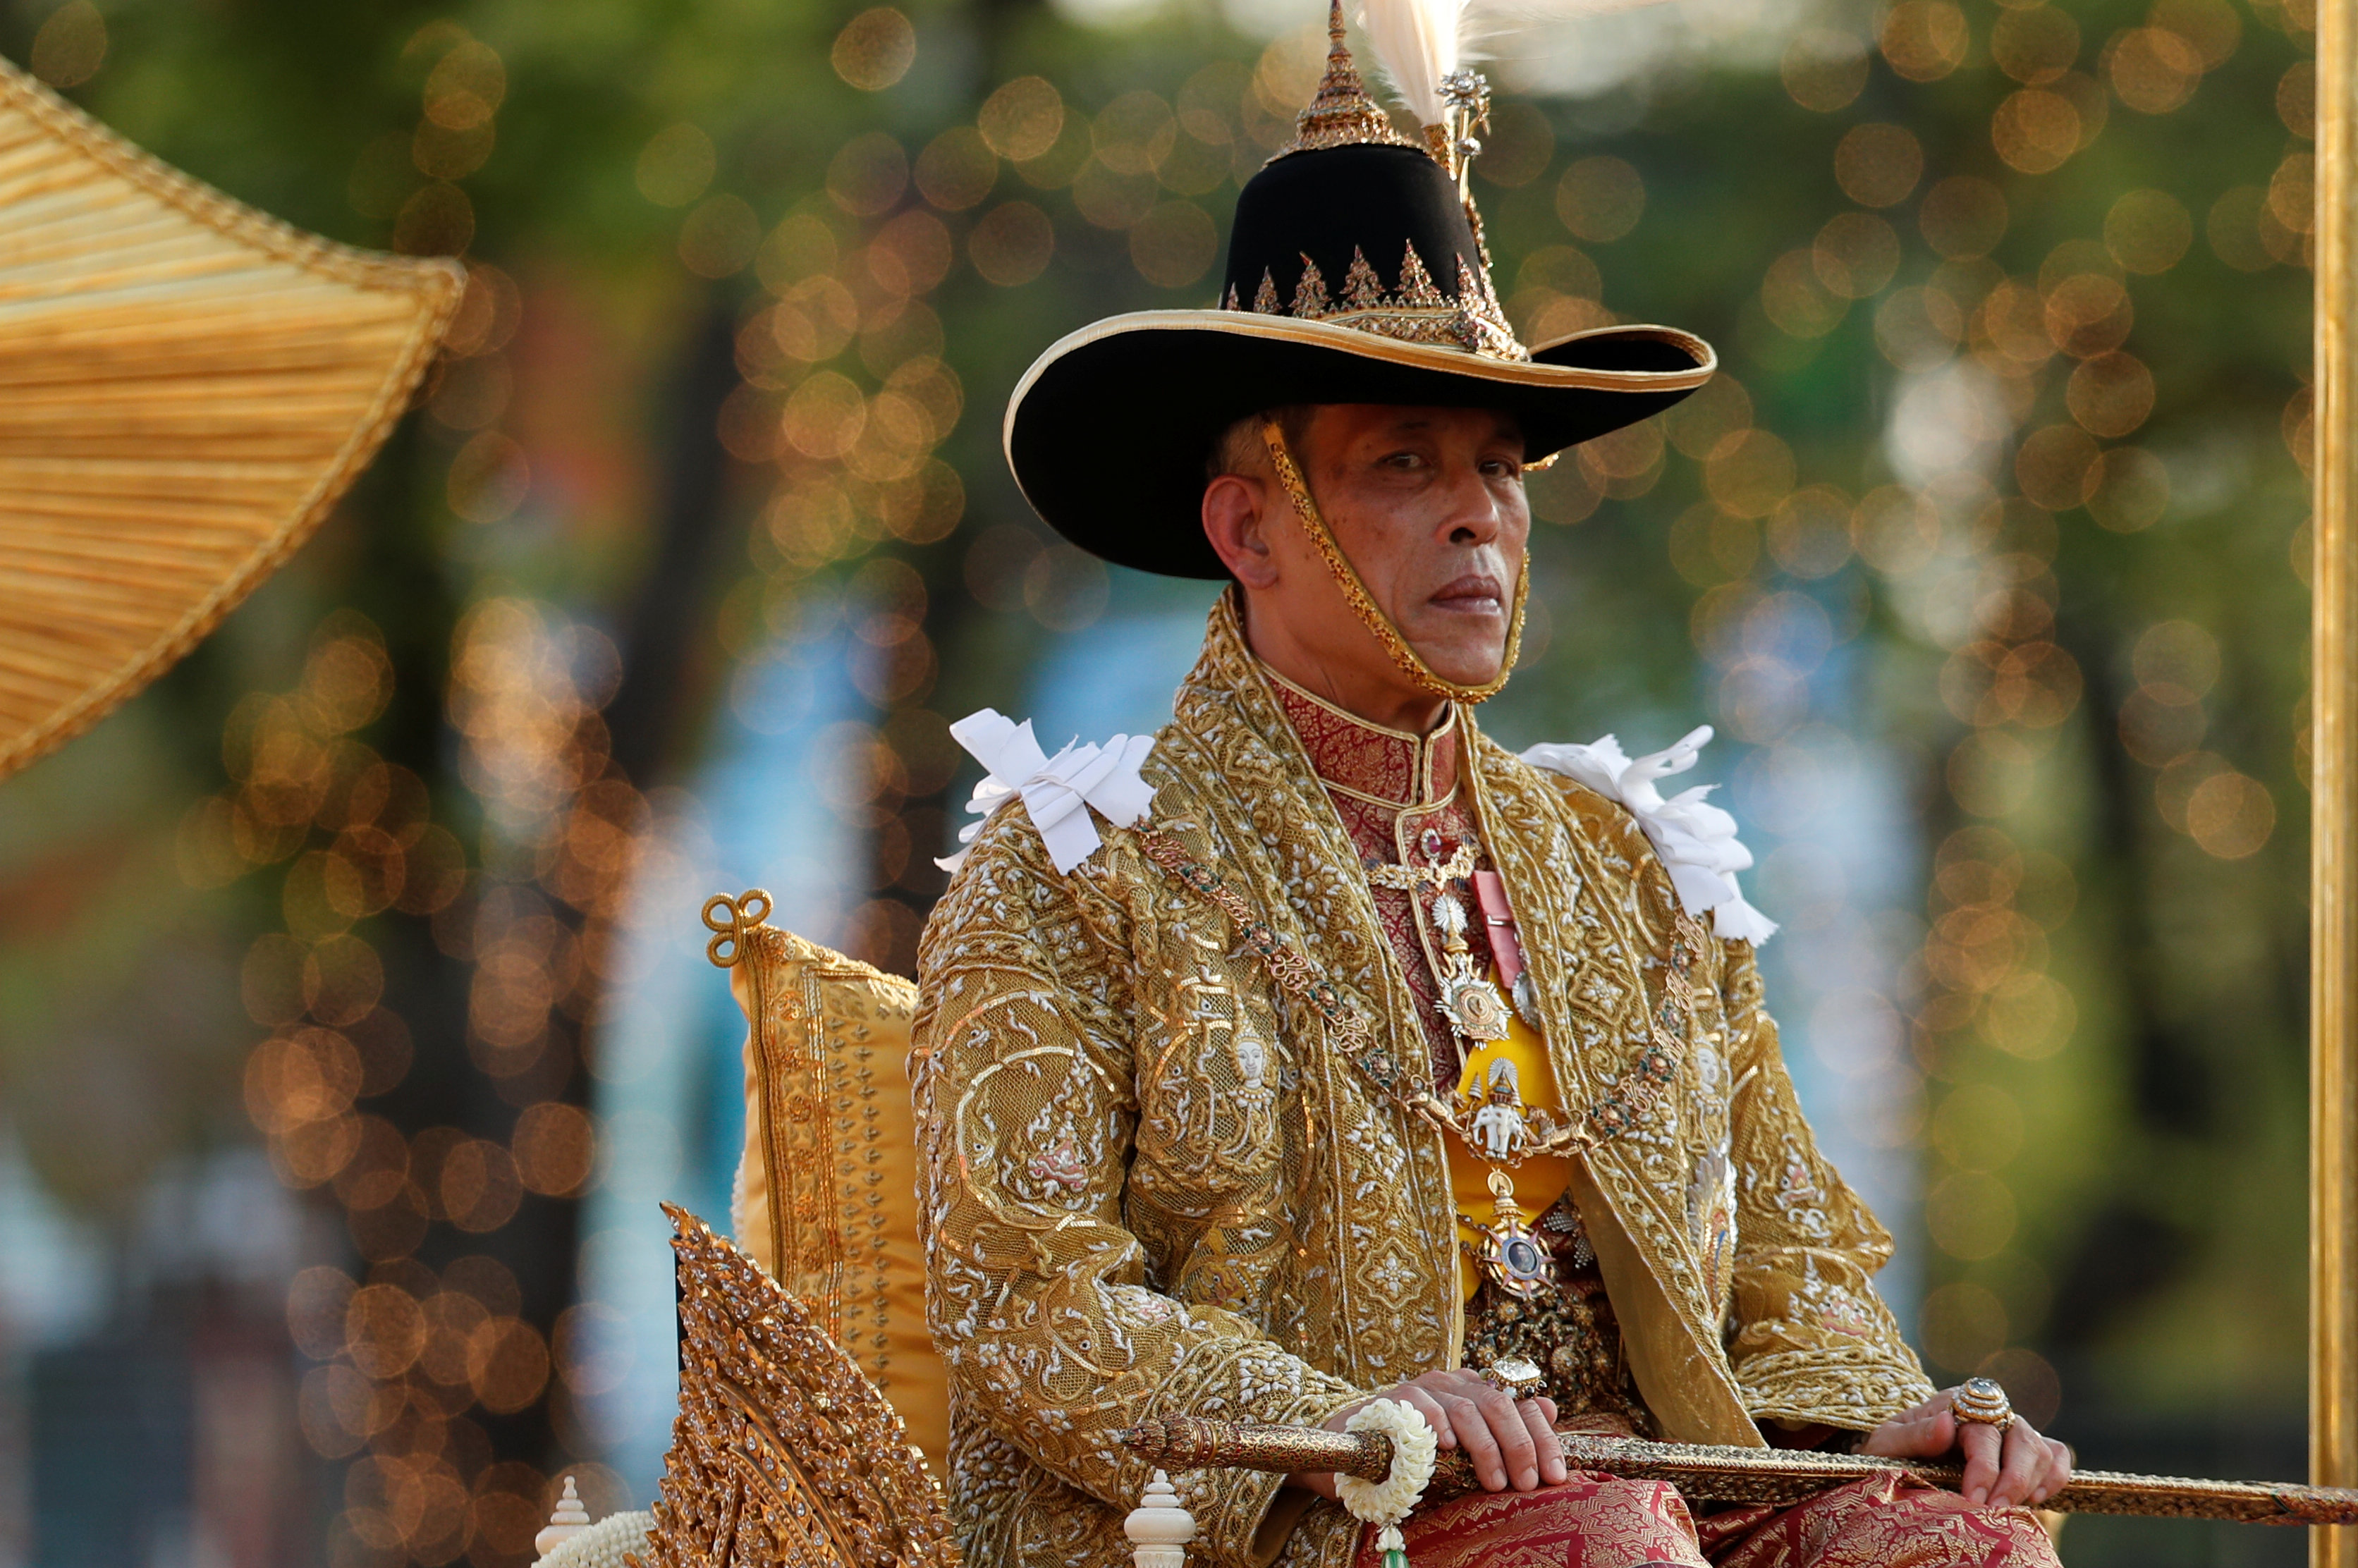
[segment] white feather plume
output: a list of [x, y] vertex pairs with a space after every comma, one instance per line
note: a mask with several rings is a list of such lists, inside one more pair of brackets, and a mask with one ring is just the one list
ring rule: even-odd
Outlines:
[[1424, 124], [1444, 124], [1448, 115], [1441, 87], [1444, 77], [1459, 68], [1471, 0], [1363, 0], [1358, 17], [1379, 67], [1407, 107]]
[[1406, 107], [1425, 125], [1446, 124], [1450, 110], [1442, 92], [1442, 81], [1453, 71], [1492, 52], [1487, 46], [1503, 37], [1561, 22], [1655, 5], [1660, 0], [1360, 0], [1358, 19], [1379, 67]]

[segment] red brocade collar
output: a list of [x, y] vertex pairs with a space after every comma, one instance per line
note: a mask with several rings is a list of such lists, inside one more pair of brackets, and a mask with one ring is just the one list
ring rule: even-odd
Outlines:
[[1449, 798], [1457, 785], [1460, 729], [1456, 706], [1449, 703], [1434, 730], [1422, 736], [1373, 724], [1300, 687], [1264, 665], [1263, 673], [1323, 784], [1392, 808], [1428, 807]]

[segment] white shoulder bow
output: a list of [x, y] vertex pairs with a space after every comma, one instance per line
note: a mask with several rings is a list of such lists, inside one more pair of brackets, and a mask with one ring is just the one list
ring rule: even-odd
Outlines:
[[1523, 762], [1569, 777], [1623, 806], [1634, 816], [1660, 856], [1687, 912], [1698, 916], [1710, 912], [1717, 936], [1760, 944], [1779, 928], [1742, 897], [1735, 873], [1754, 865], [1753, 855], [1737, 840], [1735, 818], [1704, 799], [1716, 785], [1695, 785], [1665, 801], [1655, 781], [1690, 770], [1714, 732], [1707, 724], [1695, 729], [1669, 749], [1631, 760], [1612, 734], [1589, 744], [1541, 744], [1521, 752]]
[[[1139, 772], [1153, 743], [1152, 735], [1116, 735], [1104, 744], [1070, 742], [1051, 759], [1043, 752], [1028, 719], [1019, 724], [987, 707], [949, 726], [953, 738], [988, 770], [967, 806], [979, 819], [961, 829], [959, 843], [970, 846], [987, 815], [1010, 795], [1020, 795], [1060, 874], [1069, 872], [1098, 849], [1102, 842], [1090, 814], [1091, 806], [1117, 827], [1130, 827], [1145, 817], [1154, 794]], [[946, 871], [957, 871], [968, 850], [936, 861]]]

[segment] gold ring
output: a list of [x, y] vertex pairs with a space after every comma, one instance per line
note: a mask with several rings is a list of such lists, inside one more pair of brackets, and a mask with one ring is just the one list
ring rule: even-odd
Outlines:
[[1494, 1388], [1519, 1401], [1541, 1393], [1545, 1386], [1545, 1376], [1537, 1365], [1526, 1358], [1518, 1357], [1500, 1357], [1483, 1368], [1480, 1375]]
[[1987, 1424], [2003, 1434], [2017, 1419], [2009, 1399], [2002, 1386], [1994, 1379], [1979, 1376], [1967, 1379], [1952, 1395], [1951, 1406], [1953, 1416], [1961, 1423]]

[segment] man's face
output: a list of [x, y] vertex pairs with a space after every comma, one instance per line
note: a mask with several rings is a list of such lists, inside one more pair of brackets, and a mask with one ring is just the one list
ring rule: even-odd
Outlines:
[[[1528, 547], [1530, 514], [1521, 477], [1524, 439], [1510, 417], [1489, 411], [1377, 405], [1317, 406], [1293, 452], [1329, 528], [1375, 601], [1433, 672], [1456, 685], [1483, 685], [1498, 676], [1507, 652], [1513, 596]], [[1246, 582], [1255, 618], [1272, 613], [1285, 621], [1289, 635], [1323, 666], [1356, 665], [1359, 680], [1407, 682], [1350, 611], [1273, 480], [1265, 486], [1260, 531], [1274, 581]]]

